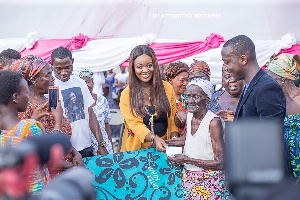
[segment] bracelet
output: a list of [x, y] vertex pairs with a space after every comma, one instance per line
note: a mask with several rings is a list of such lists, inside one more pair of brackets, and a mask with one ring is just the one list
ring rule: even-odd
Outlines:
[[51, 133], [58, 132], [62, 134], [65, 134], [59, 129], [53, 129], [51, 132]]
[[156, 136], [154, 133], [151, 137], [151, 143], [154, 144], [154, 139]]
[[100, 142], [98, 143], [98, 147], [106, 147], [107, 145], [105, 141]]

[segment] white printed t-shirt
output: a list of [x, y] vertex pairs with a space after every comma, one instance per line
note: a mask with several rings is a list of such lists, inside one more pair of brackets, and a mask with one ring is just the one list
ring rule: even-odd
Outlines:
[[64, 115], [71, 123], [72, 131], [71, 142], [74, 148], [78, 151], [80, 151], [92, 145], [92, 132], [89, 125], [89, 115], [88, 108], [95, 102], [89, 91], [85, 81], [75, 75], [71, 75], [69, 80], [65, 82], [55, 78], [54, 84], [59, 87], [59, 99], [61, 100], [61, 104], [63, 109]]

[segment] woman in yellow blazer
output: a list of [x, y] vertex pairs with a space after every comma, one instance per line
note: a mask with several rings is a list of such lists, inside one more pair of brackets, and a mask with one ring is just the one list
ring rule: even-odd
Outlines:
[[120, 109], [124, 118], [125, 127], [122, 140], [121, 152], [137, 150], [145, 148], [152, 144], [156, 147], [158, 151], [165, 151], [167, 145], [164, 140], [179, 136], [178, 135], [178, 129], [175, 124], [174, 117], [176, 113], [176, 96], [172, 86], [168, 83], [162, 80], [156, 56], [152, 48], [145, 45], [139, 45], [132, 50], [129, 60], [129, 84], [122, 92], [120, 100]]

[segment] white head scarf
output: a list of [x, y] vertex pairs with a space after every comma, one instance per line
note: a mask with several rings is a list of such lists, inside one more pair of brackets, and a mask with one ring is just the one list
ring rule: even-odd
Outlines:
[[213, 86], [210, 82], [204, 79], [200, 78], [195, 78], [197, 79], [194, 79], [190, 82], [189, 83], [187, 86], [192, 85], [196, 85], [200, 87], [207, 95], [211, 100], [212, 95], [214, 91]]

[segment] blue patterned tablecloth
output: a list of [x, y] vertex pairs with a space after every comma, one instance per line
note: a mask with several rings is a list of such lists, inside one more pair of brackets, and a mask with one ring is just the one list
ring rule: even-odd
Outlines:
[[110, 154], [103, 156], [96, 156], [83, 159], [86, 167], [94, 173], [94, 185], [97, 192], [97, 196], [99, 200], [134, 200], [156, 200], [183, 199], [183, 191], [181, 185], [182, 169], [178, 166], [174, 166], [168, 161], [165, 153], [160, 153], [154, 148], [153, 148], [136, 151]]

